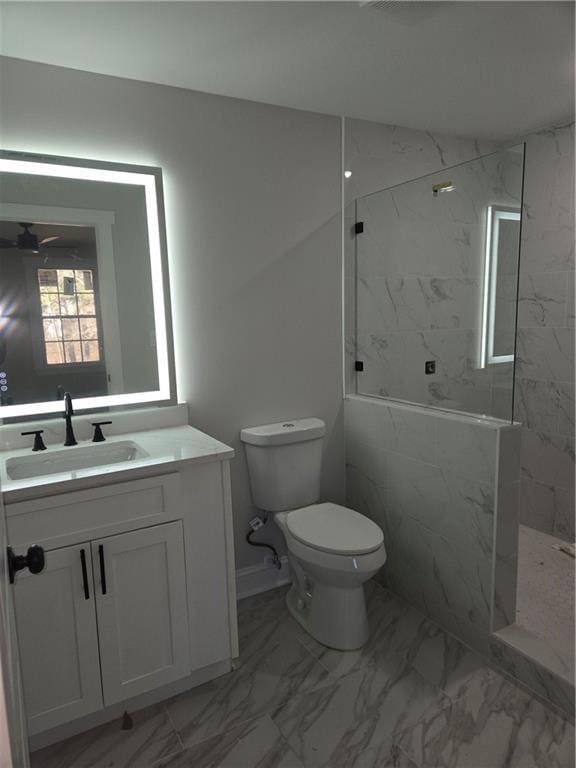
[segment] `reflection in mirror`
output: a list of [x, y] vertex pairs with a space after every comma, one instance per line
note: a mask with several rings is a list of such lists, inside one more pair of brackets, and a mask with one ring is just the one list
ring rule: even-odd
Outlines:
[[172, 400], [171, 340], [168, 316], [168, 300], [161, 203], [161, 175], [158, 169], [42, 158], [5, 153], [0, 158], [0, 417], [59, 411], [64, 391], [71, 391], [78, 409]]
[[[0, 403], [4, 406], [20, 402], [37, 402], [61, 397], [64, 391], [74, 392], [75, 397], [108, 394], [109, 390], [102, 340], [102, 315], [98, 286], [98, 272], [95, 231], [93, 227], [26, 223], [0, 221], [0, 303], [4, 309], [3, 343], [0, 353], [0, 364], [6, 374], [0, 395]], [[28, 247], [19, 247], [23, 234], [28, 240]]]

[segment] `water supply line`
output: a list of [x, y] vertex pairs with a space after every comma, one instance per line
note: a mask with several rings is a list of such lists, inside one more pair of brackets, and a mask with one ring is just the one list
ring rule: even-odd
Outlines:
[[256, 547], [266, 548], [272, 552], [273, 556], [272, 562], [279, 571], [283, 567], [277, 551], [273, 545], [262, 542], [258, 542], [252, 541], [252, 536], [267, 523], [267, 519], [264, 520], [258, 516], [256, 516], [249, 521], [249, 525], [250, 529], [246, 535], [246, 540], [249, 545]]

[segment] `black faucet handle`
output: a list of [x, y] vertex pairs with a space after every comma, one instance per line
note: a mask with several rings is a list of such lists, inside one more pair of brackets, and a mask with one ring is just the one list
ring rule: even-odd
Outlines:
[[101, 426], [108, 425], [112, 424], [112, 421], [104, 421], [100, 422], [95, 422], [91, 424], [94, 428], [94, 434], [92, 442], [101, 442], [105, 441], [105, 437], [102, 431]]
[[46, 447], [41, 436], [45, 430], [34, 430], [32, 431], [22, 432], [21, 435], [24, 436], [34, 435], [34, 443], [32, 451], [41, 451], [46, 450]]

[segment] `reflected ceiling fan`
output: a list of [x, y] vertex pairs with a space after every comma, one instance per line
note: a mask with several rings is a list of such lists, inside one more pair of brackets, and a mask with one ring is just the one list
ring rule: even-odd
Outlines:
[[[61, 239], [60, 236], [54, 236], [46, 237], [39, 241], [37, 235], [29, 230], [34, 226], [34, 223], [28, 223], [20, 222], [19, 226], [23, 228], [23, 232], [19, 233], [14, 241], [4, 238], [0, 238], [0, 249], [16, 248], [20, 250], [29, 251], [36, 253], [53, 241]], [[60, 248], [68, 246], [60, 246], [50, 245], [51, 248]]]

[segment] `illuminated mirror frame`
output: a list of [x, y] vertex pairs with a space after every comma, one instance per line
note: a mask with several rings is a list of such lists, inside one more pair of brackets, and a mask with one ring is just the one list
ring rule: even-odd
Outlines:
[[[168, 269], [163, 202], [162, 172], [160, 168], [119, 164], [81, 159], [39, 155], [2, 150], [0, 154], [0, 173], [11, 173], [140, 186], [144, 189], [151, 272], [158, 380], [158, 390], [91, 397], [79, 397], [73, 401], [75, 410], [80, 411], [150, 403], [167, 405], [176, 403], [172, 328], [171, 323]], [[0, 420], [61, 412], [63, 402], [52, 400], [41, 402], [0, 406]]]
[[479, 367], [484, 369], [488, 365], [514, 361], [514, 354], [504, 355], [494, 355], [494, 348], [497, 279], [498, 275], [498, 250], [500, 221], [505, 220], [520, 221], [521, 215], [520, 210], [503, 206], [487, 206], [486, 225], [484, 270], [482, 300], [481, 342]]

